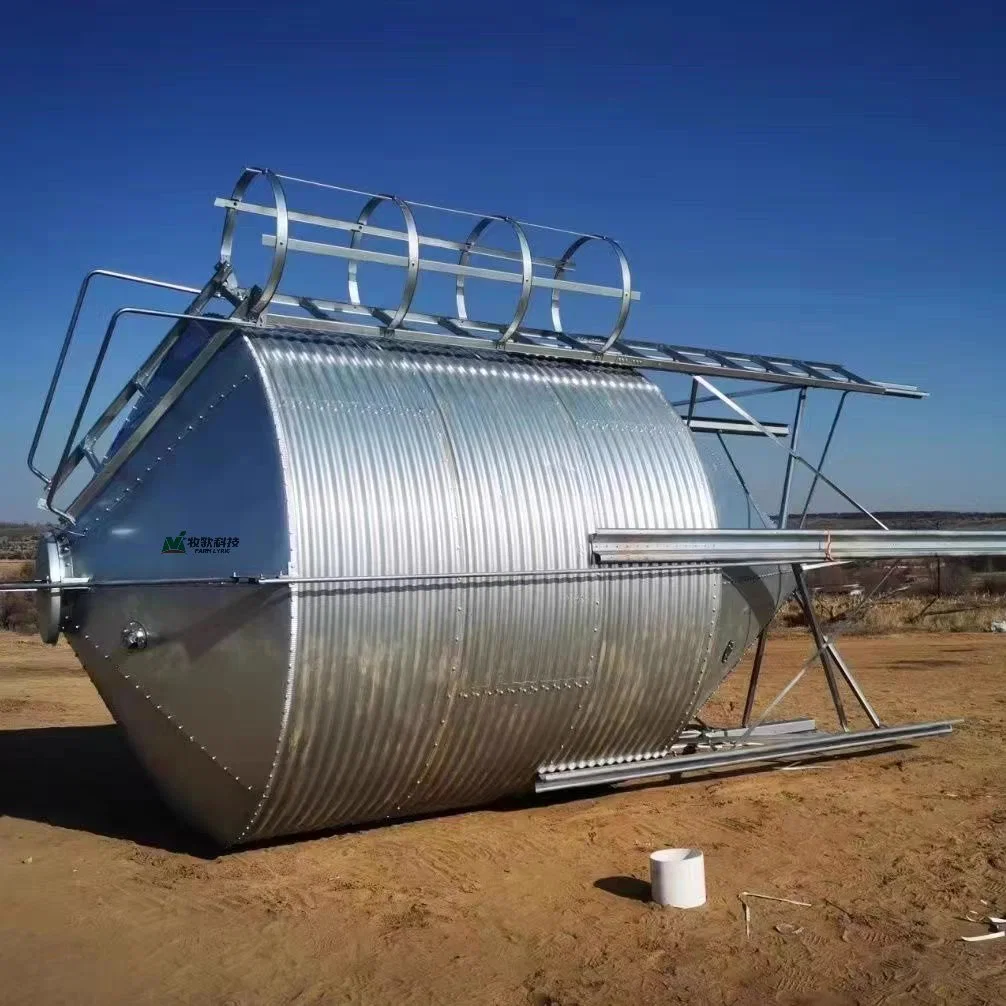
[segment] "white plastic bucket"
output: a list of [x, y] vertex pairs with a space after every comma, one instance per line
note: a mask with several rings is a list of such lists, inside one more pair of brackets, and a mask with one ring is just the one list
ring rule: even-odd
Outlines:
[[651, 896], [653, 901], [661, 905], [683, 908], [699, 907], [705, 903], [706, 897], [703, 854], [700, 850], [685, 848], [670, 848], [653, 852], [650, 857]]

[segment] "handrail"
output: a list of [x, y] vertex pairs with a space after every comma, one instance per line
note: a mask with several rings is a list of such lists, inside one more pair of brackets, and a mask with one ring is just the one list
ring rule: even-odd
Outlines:
[[86, 295], [92, 279], [99, 276], [182, 292], [200, 294], [200, 289], [141, 276], [104, 269], [96, 269], [89, 272], [81, 283], [74, 307], [36, 428], [27, 459], [28, 468], [48, 487], [52, 479], [35, 466], [34, 459], [55, 393], [75, 331]]
[[[177, 340], [185, 323], [179, 320], [169, 331], [124, 385], [83, 437], [69, 457], [70, 469], [74, 469], [85, 456], [97, 472], [101, 466], [91, 449], [116, 418], [135, 393], [144, 394], [148, 383], [158, 367]], [[184, 313], [202, 315], [204, 308], [215, 296], [228, 296], [224, 286], [232, 271], [229, 263], [221, 262], [208, 282], [187, 307]]]
[[[84, 451], [74, 452], [74, 442], [113, 334], [120, 318], [127, 315], [146, 317], [171, 318], [178, 320], [197, 321], [228, 328], [240, 327], [256, 329], [260, 327], [256, 322], [245, 321], [238, 318], [211, 318], [204, 315], [179, 312], [169, 312], [144, 308], [124, 307], [116, 310], [111, 317], [100, 346], [79, 406], [62, 452], [58, 466], [48, 485], [45, 501], [46, 508], [66, 522], [76, 523], [71, 515], [55, 507], [52, 501], [55, 493], [79, 464]], [[73, 451], [74, 457], [73, 463], [68, 463]]]

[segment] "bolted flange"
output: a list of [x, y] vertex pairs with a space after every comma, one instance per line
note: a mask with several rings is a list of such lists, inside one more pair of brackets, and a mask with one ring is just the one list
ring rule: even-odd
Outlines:
[[52, 586], [36, 589], [36, 603], [38, 630], [43, 641], [48, 644], [56, 644], [67, 612], [66, 596], [59, 586], [71, 576], [69, 548], [65, 538], [52, 531], [48, 531], [41, 538], [37, 547], [35, 565], [37, 579], [49, 582]]

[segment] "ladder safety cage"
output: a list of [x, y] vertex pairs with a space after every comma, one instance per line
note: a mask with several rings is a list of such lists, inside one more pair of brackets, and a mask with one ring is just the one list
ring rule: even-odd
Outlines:
[[[639, 299], [626, 253], [612, 237], [529, 223], [501, 214], [471, 212], [282, 174], [252, 166], [242, 172], [229, 197], [217, 197], [213, 204], [225, 212], [217, 263], [209, 279], [200, 287], [104, 270], [90, 272], [80, 288], [29, 451], [28, 466], [46, 488], [40, 504], [68, 525], [74, 521], [71, 511], [95, 495], [128, 458], [165, 409], [236, 332], [274, 327], [294, 328], [305, 333], [339, 334], [428, 346], [454, 347], [614, 367], [688, 374], [715, 394], [697, 399], [694, 389], [686, 423], [696, 432], [766, 436], [783, 446], [792, 428], [782, 423], [762, 424], [734, 404], [739, 421], [694, 416], [695, 402], [722, 400], [729, 404], [746, 393], [722, 394], [704, 379], [711, 377], [769, 384], [748, 394], [814, 388], [915, 399], [927, 396], [914, 386], [867, 379], [838, 364], [635, 339], [625, 333], [632, 305]], [[140, 307], [123, 307], [111, 315], [63, 449], [51, 476], [44, 473], [34, 461], [92, 280], [99, 276], [184, 293], [193, 298], [180, 312], [159, 312]], [[90, 427], [77, 437], [119, 319], [133, 315], [172, 319], [171, 329]], [[178, 378], [175, 386], [111, 457], [98, 457], [97, 444], [128, 405], [144, 395], [155, 371], [193, 320], [211, 325], [212, 339]], [[345, 299], [323, 290], [312, 296], [281, 289], [290, 254], [336, 257], [348, 261]], [[236, 226], [241, 214], [271, 222], [260, 243], [272, 253], [263, 281], [242, 285], [234, 264]], [[613, 325], [599, 333], [567, 332], [560, 309], [563, 292], [618, 301]], [[515, 309], [507, 319], [483, 320], [471, 317], [466, 281], [475, 278], [519, 288]], [[402, 268], [405, 276], [398, 305], [388, 308], [363, 302], [358, 265], [369, 262]], [[286, 187], [302, 186], [361, 198], [363, 205], [355, 216], [324, 215], [291, 207]], [[591, 243], [605, 245], [614, 255], [616, 270], [613, 284], [589, 283], [577, 278], [577, 253]], [[454, 278], [454, 300], [444, 312], [419, 311], [414, 304], [421, 274], [440, 273]], [[92, 479], [68, 510], [54, 503], [57, 492], [84, 461], [92, 468]], [[460, 236], [425, 233], [417, 223], [416, 210], [467, 220]], [[534, 291], [546, 291], [551, 327], [530, 326], [527, 317]], [[493, 224], [511, 230], [516, 251], [483, 242]], [[372, 218], [382, 203], [398, 208], [402, 227], [376, 226]], [[534, 247], [541, 235], [559, 235], [565, 250], [548, 256]], [[266, 182], [272, 203], [252, 201], [248, 191], [256, 180]], [[401, 252], [391, 253], [363, 246], [366, 237], [401, 244]], [[320, 228], [333, 232], [333, 241], [312, 240], [292, 228]]]

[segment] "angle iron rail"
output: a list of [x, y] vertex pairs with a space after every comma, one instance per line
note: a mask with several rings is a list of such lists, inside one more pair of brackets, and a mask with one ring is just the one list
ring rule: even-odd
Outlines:
[[[799, 456], [797, 452], [802, 423], [808, 392], [807, 388], [801, 388], [798, 393], [798, 398], [789, 445], [790, 454], [787, 458], [783, 481], [781, 500], [779, 508], [778, 527], [785, 528], [788, 522], [789, 504], [794, 470], [795, 458]], [[769, 429], [762, 423], [763, 429]]]
[[[462, 571], [451, 573], [415, 573], [364, 575], [302, 576], [233, 573], [211, 576], [144, 578], [97, 580], [87, 577], [65, 579], [57, 582], [46, 580], [0, 582], [0, 590], [27, 592], [58, 587], [63, 590], [89, 591], [94, 589], [145, 586], [204, 585], [209, 586], [328, 586], [358, 590], [367, 585], [386, 586], [393, 589], [422, 588], [430, 584], [447, 583], [480, 583], [491, 584], [529, 580], [542, 580], [560, 577], [602, 579], [624, 576], [631, 577], [639, 575], [672, 576], [701, 572], [702, 567], [697, 564], [678, 566], [664, 563], [649, 565], [605, 566], [484, 572], [480, 571]], [[752, 564], [746, 561], [735, 565], [747, 567]], [[732, 565], [728, 563], [716, 563], [717, 567]]]
[[839, 421], [848, 396], [848, 392], [844, 392], [839, 399], [818, 463], [801, 512], [799, 527], [804, 528], [810, 506], [820, 478], [819, 472], [823, 471], [826, 460], [828, 456]]

